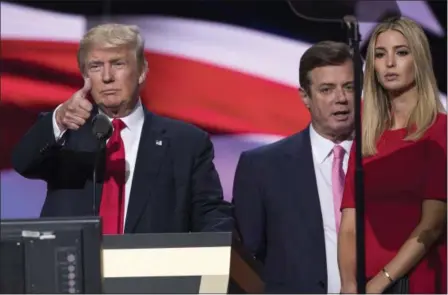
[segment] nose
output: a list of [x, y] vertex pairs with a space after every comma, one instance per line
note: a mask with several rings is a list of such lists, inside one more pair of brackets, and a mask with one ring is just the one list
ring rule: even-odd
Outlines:
[[387, 67], [389, 67], [390, 68], [395, 66], [396, 64], [395, 55], [391, 53], [389, 53], [388, 55], [387, 53], [386, 63]]
[[112, 67], [110, 65], [106, 65], [103, 67], [102, 78], [103, 83], [107, 84], [113, 82], [114, 80], [114, 75]]
[[336, 102], [342, 104], [344, 104], [348, 102], [347, 95], [348, 95], [347, 90], [343, 89], [345, 88], [343, 87], [336, 89]]

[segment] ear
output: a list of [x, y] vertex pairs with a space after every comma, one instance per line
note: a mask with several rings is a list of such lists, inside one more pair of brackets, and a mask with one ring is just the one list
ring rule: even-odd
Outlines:
[[309, 109], [310, 109], [310, 98], [308, 94], [303, 88], [299, 88], [299, 93], [302, 100], [305, 106]]
[[142, 71], [139, 77], [138, 81], [139, 85], [141, 85], [145, 82], [148, 71], [149, 71], [148, 66], [146, 60]]

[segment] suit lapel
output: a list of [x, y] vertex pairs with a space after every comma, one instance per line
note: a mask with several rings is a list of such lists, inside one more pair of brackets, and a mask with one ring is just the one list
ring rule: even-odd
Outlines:
[[157, 116], [152, 114], [145, 109], [145, 118], [140, 141], [130, 195], [125, 227], [125, 233], [132, 232], [149, 200], [156, 197], [152, 192], [152, 188], [156, 181], [160, 166], [163, 161], [167, 148], [169, 144], [168, 139], [165, 135], [165, 130], [161, 124], [160, 120]]
[[291, 144], [287, 147], [286, 154], [287, 161], [284, 162], [289, 168], [291, 180], [290, 181], [291, 190], [293, 194], [293, 198], [298, 202], [296, 208], [301, 216], [304, 216], [302, 220], [306, 220], [305, 225], [309, 230], [310, 236], [314, 238], [316, 242], [316, 246], [320, 245], [324, 246], [324, 241], [323, 224], [320, 203], [315, 174], [310, 138], [309, 133], [309, 127], [302, 132], [296, 135]]

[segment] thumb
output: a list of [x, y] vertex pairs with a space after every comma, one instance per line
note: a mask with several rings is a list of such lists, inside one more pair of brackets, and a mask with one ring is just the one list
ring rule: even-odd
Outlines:
[[84, 78], [84, 85], [82, 89], [81, 89], [79, 93], [80, 93], [83, 98], [85, 98], [91, 89], [92, 86], [90, 78]]

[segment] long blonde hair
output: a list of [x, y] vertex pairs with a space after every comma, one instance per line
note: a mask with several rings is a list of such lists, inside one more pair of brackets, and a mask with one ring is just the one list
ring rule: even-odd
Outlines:
[[386, 91], [379, 82], [377, 78], [374, 66], [375, 54], [375, 46], [377, 38], [380, 34], [388, 30], [394, 30], [401, 33], [407, 40], [414, 62], [415, 82], [418, 95], [419, 95], [417, 103], [410, 115], [407, 125], [408, 133], [404, 140], [417, 140], [421, 138], [427, 130], [434, 122], [438, 113], [445, 111], [439, 97], [439, 93], [433, 68], [431, 54], [427, 38], [423, 30], [417, 23], [410, 19], [402, 17], [392, 19], [379, 24], [375, 29], [370, 39], [367, 52], [364, 78], [363, 95], [362, 128], [362, 154], [364, 157], [374, 155], [377, 151], [376, 146], [379, 138], [385, 130], [391, 127], [392, 119], [390, 102]]

